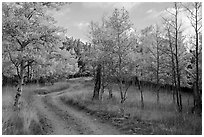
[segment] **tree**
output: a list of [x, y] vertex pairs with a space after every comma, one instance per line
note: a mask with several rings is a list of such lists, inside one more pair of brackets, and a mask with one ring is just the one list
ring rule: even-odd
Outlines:
[[175, 2], [174, 5], [174, 7], [172, 11], [167, 10], [167, 13], [169, 13], [169, 18], [162, 18], [164, 19], [167, 32], [166, 36], [169, 43], [169, 49], [166, 49], [167, 56], [169, 54], [171, 58], [171, 64], [170, 62], [172, 69], [172, 73], [173, 77], [172, 78], [174, 82], [176, 93], [176, 95], [178, 110], [180, 113], [182, 110], [182, 104], [181, 87], [184, 82], [182, 81], [185, 81], [184, 78], [186, 74], [184, 71], [185, 71], [185, 68], [187, 65], [188, 56], [187, 49], [184, 45], [185, 44], [184, 41], [185, 38], [183, 34], [182, 25], [180, 16], [179, 16], [181, 11], [182, 11], [179, 4]]
[[[137, 44], [137, 45], [133, 51], [130, 55], [132, 59], [132, 64], [131, 62], [132, 67], [131, 68], [133, 69], [132, 74], [134, 77], [132, 79], [132, 84], [133, 84], [138, 87], [138, 89], [140, 93], [141, 108], [143, 109], [144, 107], [144, 102], [143, 89], [142, 85], [140, 81], [143, 80], [144, 80], [144, 70], [146, 70], [146, 64], [147, 64], [146, 60], [148, 59], [146, 59], [147, 55], [146, 57], [147, 54], [142, 53], [144, 52], [143, 48], [144, 48], [142, 44]], [[139, 48], [139, 52], [138, 50]]]
[[100, 99], [99, 94], [100, 96], [101, 82], [101, 67], [102, 69], [101, 60], [101, 53], [100, 48], [102, 39], [101, 37], [102, 31], [99, 25], [99, 24], [92, 22], [91, 21], [90, 28], [90, 33], [89, 31], [90, 36], [93, 46], [89, 52], [87, 54], [87, 62], [89, 62], [93, 65], [91, 66], [96, 66], [96, 73], [94, 70], [94, 78], [95, 82], [93, 94], [92, 100], [98, 100]]
[[[154, 25], [156, 26], [151, 26], [146, 28], [141, 31], [142, 35], [140, 38], [143, 46], [147, 48], [148, 53], [146, 53], [146, 55], [149, 54], [149, 57], [145, 59], [149, 60], [149, 64], [146, 69], [147, 69], [153, 73], [154, 74], [148, 76], [151, 78], [151, 82], [155, 82], [157, 86], [156, 93], [157, 91], [157, 103], [159, 103], [159, 93], [160, 87], [161, 71], [162, 53], [161, 48], [162, 50], [162, 45], [164, 45], [162, 36], [161, 31], [158, 25]], [[157, 75], [154, 75], [155, 74]]]
[[41, 60], [46, 58], [46, 55], [50, 54], [55, 46], [61, 41], [60, 33], [64, 33], [65, 31], [64, 29], [54, 26], [55, 22], [53, 18], [46, 14], [46, 10], [51, 7], [57, 6], [57, 3], [49, 3], [23, 2], [21, 3], [18, 2], [14, 3], [3, 3], [2, 8], [3, 12], [2, 13], [2, 31], [3, 51], [3, 55], [6, 55], [7, 61], [12, 63], [13, 67], [14, 65], [19, 79], [18, 85], [17, 92], [15, 97], [14, 106], [18, 108], [18, 103], [23, 89], [25, 70], [30, 65], [35, 62], [42, 62]]
[[202, 102], [200, 88], [202, 87], [199, 87], [201, 72], [199, 69], [200, 65], [199, 63], [199, 59], [201, 52], [202, 46], [199, 41], [199, 33], [203, 33], [201, 32], [202, 24], [202, 3], [200, 2], [193, 2], [195, 3], [190, 3], [190, 5], [183, 5], [188, 15], [188, 19], [189, 19], [194, 30], [194, 34], [195, 33], [193, 38], [193, 42], [190, 43], [194, 46], [192, 47], [194, 52], [192, 52], [192, 54], [195, 59], [195, 79], [193, 80], [194, 90], [194, 109], [201, 109], [202, 107]]
[[78, 72], [79, 70], [78, 63], [78, 58], [77, 58], [68, 51], [65, 49], [61, 49], [56, 47], [56, 50], [53, 50], [52, 54], [46, 59], [47, 63], [43, 63], [47, 65], [45, 68], [46, 68], [46, 76], [50, 76], [55, 75], [65, 78], [67, 78], [70, 74], [74, 74]]
[[64, 48], [71, 52], [71, 54], [75, 55], [78, 60], [79, 73], [82, 74], [84, 71], [85, 73], [85, 69], [84, 56], [85, 52], [87, 52], [89, 44], [88, 46], [88, 43], [85, 43], [85, 44], [79, 39], [75, 39], [72, 37], [70, 38], [66, 37], [66, 41], [64, 43], [63, 41], [63, 46], [60, 48], [64, 49]]
[[[103, 94], [105, 87], [107, 87], [109, 84], [109, 93], [112, 94], [111, 91], [110, 81], [110, 77], [109, 73], [112, 69], [111, 65], [112, 61], [111, 55], [112, 51], [112, 42], [108, 36], [107, 38], [107, 28], [105, 25], [105, 21], [103, 17], [102, 23], [101, 25], [98, 23], [91, 22], [90, 27], [90, 37], [92, 42], [91, 53], [89, 49], [87, 55], [89, 62], [90, 62], [96, 66], [97, 66], [96, 70], [95, 81], [95, 86], [93, 94], [93, 99], [97, 99], [98, 100], [100, 95], [100, 99], [102, 99]], [[98, 93], [100, 92], [101, 94]]]
[[[128, 55], [131, 51], [131, 47], [136, 43], [133, 42], [136, 42], [131, 40], [133, 39], [130, 39], [128, 34], [130, 33], [132, 24], [131, 23], [129, 19], [129, 15], [127, 11], [123, 8], [121, 10], [117, 9], [114, 10], [112, 15], [107, 22], [107, 27], [109, 28], [109, 32], [108, 36], [113, 40], [113, 52], [112, 54], [116, 57], [114, 63], [115, 63], [116, 75], [118, 79], [119, 83], [119, 88], [121, 100], [121, 103], [124, 103], [127, 97], [127, 92], [128, 88], [127, 87], [123, 87], [123, 79], [124, 81], [126, 79], [127, 73], [128, 73], [127, 68], [128, 65], [131, 61]], [[126, 84], [124, 85], [125, 86], [126, 86]]]
[[[131, 72], [127, 70], [129, 70], [129, 66], [131, 62], [131, 58], [129, 55], [131, 51], [132, 53], [132, 47], [135, 43], [135, 38], [131, 36], [131, 31], [134, 31], [131, 28], [132, 23], [131, 25], [129, 18], [128, 12], [123, 8], [122, 10], [116, 9], [114, 10], [112, 16], [111, 16], [107, 18], [103, 17], [102, 19], [102, 23], [101, 24], [92, 22], [90, 26], [90, 34], [93, 45], [92, 50], [95, 52], [91, 52], [90, 56], [89, 57], [90, 61], [97, 66], [97, 70], [95, 82], [96, 84], [98, 80], [100, 74], [101, 82], [101, 87], [95, 85], [95, 87], [99, 87], [98, 88], [94, 88], [94, 93], [96, 93], [96, 89], [98, 93], [100, 89], [101, 91], [101, 97], [102, 97], [104, 90], [106, 86], [109, 90], [109, 94], [111, 98], [112, 94], [111, 83], [114, 78], [118, 79], [120, 92], [121, 102], [123, 104], [126, 99], [127, 95], [127, 91], [129, 87], [127, 83], [128, 80], [130, 80], [130, 76]], [[101, 69], [99, 72], [99, 68]]]
[[[166, 28], [167, 34], [167, 40], [169, 44], [170, 53], [170, 57], [171, 63], [170, 61], [171, 67], [171, 73], [170, 73], [172, 77], [171, 80], [172, 78], [172, 83], [171, 84], [176, 87], [177, 87], [176, 79], [175, 64], [174, 53], [173, 46], [173, 42], [171, 34], [171, 26], [168, 24], [167, 23], [165, 30]], [[175, 90], [173, 90], [173, 95], [172, 93], [173, 97], [172, 95], [173, 99], [173, 103], [175, 103]]]

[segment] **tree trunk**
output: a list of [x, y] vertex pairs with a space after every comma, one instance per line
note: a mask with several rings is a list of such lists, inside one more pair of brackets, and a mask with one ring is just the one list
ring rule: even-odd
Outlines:
[[175, 17], [175, 26], [176, 24], [175, 29], [175, 48], [176, 52], [175, 56], [176, 64], [176, 68], [177, 84], [177, 100], [178, 108], [179, 112], [182, 112], [182, 100], [180, 90], [180, 74], [179, 67], [178, 52], [178, 7], [176, 2], [175, 4], [175, 12], [176, 10]]
[[177, 85], [179, 85], [178, 89], [179, 95], [179, 101], [180, 107], [180, 111], [181, 113], [183, 108], [182, 103], [182, 98], [180, 86], [180, 78], [179, 80], [179, 84]]
[[194, 113], [201, 114], [202, 112], [202, 102], [201, 97], [202, 96], [198, 95], [197, 85], [196, 87], [196, 83], [195, 81], [193, 86], [194, 96], [194, 105], [192, 109], [192, 113]]
[[125, 99], [124, 101], [123, 89], [122, 85], [123, 85], [122, 81], [121, 70], [121, 58], [120, 60], [119, 63], [120, 61], [119, 68], [119, 87], [121, 100], [121, 103], [124, 103]]
[[195, 16], [196, 21], [195, 25], [196, 41], [195, 46], [196, 44], [196, 50], [195, 52], [196, 56], [195, 54], [196, 62], [196, 78], [194, 86], [195, 87], [194, 90], [194, 103], [195, 101], [193, 109], [195, 111], [199, 110], [197, 111], [201, 111], [202, 109], [202, 105], [201, 94], [199, 92], [199, 54], [198, 56], [199, 52], [199, 39], [198, 35], [199, 37], [198, 32], [198, 13], [197, 13], [199, 9], [198, 8], [198, 4], [196, 1], [195, 6], [196, 10], [194, 11], [196, 11]]
[[159, 62], [160, 64], [159, 59], [159, 45], [158, 36], [156, 36], [157, 40], [157, 71], [156, 69], [157, 73], [156, 71], [157, 85], [157, 103], [159, 103]]
[[125, 100], [124, 98], [122, 84], [122, 78], [123, 80], [122, 73], [122, 57], [121, 52], [120, 37], [119, 31], [118, 29], [117, 38], [117, 45], [119, 49], [118, 50], [118, 57], [119, 61], [118, 59], [119, 64], [118, 62], [119, 70], [119, 75], [118, 73], [119, 81], [119, 87], [121, 99], [121, 104], [123, 104]]
[[157, 103], [159, 103], [160, 98], [159, 94], [159, 90], [160, 90], [159, 86], [157, 86]]
[[177, 84], [176, 91], [176, 95], [177, 103], [177, 107], [179, 112], [182, 112], [181, 99], [180, 91], [179, 90], [179, 86]]
[[[172, 89], [172, 97], [173, 103], [174, 105], [176, 101], [175, 96], [175, 91], [176, 90]], [[172, 86], [174, 85], [173, 83]]]
[[31, 74], [30, 72], [30, 80], [34, 79], [33, 78], [33, 69], [31, 64], [30, 70]]
[[144, 104], [143, 93], [141, 86], [140, 80], [139, 82], [137, 75], [136, 77], [135, 75], [134, 82], [136, 87], [137, 85], [140, 92], [141, 102], [141, 108], [143, 109], [144, 108]]
[[18, 86], [14, 101], [14, 105], [15, 109], [19, 108], [19, 100], [21, 96], [23, 88], [23, 77], [24, 69], [24, 65], [23, 61], [21, 61], [20, 70], [20, 75], [19, 79]]
[[120, 104], [121, 102], [120, 107], [120, 112], [123, 116], [125, 111], [123, 110], [125, 110], [124, 105], [125, 100], [123, 91], [122, 86], [122, 79], [120, 76], [119, 83], [120, 81], [119, 86], [121, 99]]
[[141, 106], [142, 110], [144, 107], [144, 103], [143, 94], [143, 90], [142, 90], [140, 81], [138, 79], [138, 87], [140, 91], [141, 99]]
[[[120, 91], [121, 101], [122, 105], [124, 103], [126, 99], [126, 98], [127, 93], [126, 95], [127, 91], [126, 90], [125, 92], [122, 86], [123, 86], [123, 82], [121, 77], [119, 87]], [[124, 82], [124, 84], [125, 84], [125, 83]]]
[[175, 93], [177, 96], [177, 90], [176, 86], [177, 88], [176, 79], [175, 65], [174, 61], [175, 63], [174, 58], [174, 56], [172, 44], [170, 31], [168, 27], [167, 32], [168, 30], [169, 44], [171, 53], [171, 57], [172, 69], [172, 87], [173, 93], [172, 91], [173, 102], [175, 105]]
[[124, 97], [122, 89], [122, 80], [120, 79], [119, 83], [119, 87], [121, 99], [121, 103], [124, 103]]
[[110, 84], [108, 87], [109, 97], [109, 99], [112, 99], [113, 96], [112, 91], [112, 86]]
[[103, 100], [103, 96], [105, 87], [105, 82], [104, 75], [105, 77], [104, 72], [104, 67], [105, 65], [103, 61], [101, 69], [101, 84], [100, 97], [101, 102]]
[[28, 63], [27, 70], [27, 81], [29, 84], [30, 80], [30, 65]]
[[103, 100], [103, 95], [105, 86], [104, 88], [104, 86], [103, 79], [101, 82], [101, 87], [100, 96], [100, 100]]
[[172, 97], [173, 103], [174, 105], [176, 101], [175, 100], [175, 91], [173, 89], [172, 93]]
[[119, 86], [121, 99], [120, 104], [121, 102], [120, 107], [120, 112], [123, 116], [125, 111], [123, 110], [125, 110], [124, 105], [125, 100], [123, 91], [122, 86], [122, 79], [120, 75], [119, 83], [120, 81]]
[[177, 50], [178, 50], [176, 45], [176, 67], [177, 81], [177, 100], [178, 108], [179, 112], [182, 112], [182, 100], [180, 88], [180, 74], [179, 67], [178, 54]]
[[99, 100], [99, 96], [101, 85], [101, 65], [99, 64], [96, 71], [95, 84], [93, 95], [92, 100]]

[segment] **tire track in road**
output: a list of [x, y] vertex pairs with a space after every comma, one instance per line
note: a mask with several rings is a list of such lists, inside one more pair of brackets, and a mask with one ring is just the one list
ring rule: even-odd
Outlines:
[[58, 106], [60, 105], [56, 105], [56, 102], [54, 102], [53, 98], [49, 96], [46, 96], [43, 100], [44, 104], [48, 107], [49, 111], [52, 111], [56, 116], [57, 117], [61, 118], [64, 121], [62, 122], [61, 120], [61, 122], [66, 124], [68, 128], [72, 130], [74, 134], [93, 134], [92, 131], [90, 131], [87, 127], [81, 126], [73, 116], [71, 116], [69, 112], [65, 110], [61, 109]]
[[[37, 99], [34, 101], [36, 102], [34, 102], [37, 109], [42, 116], [43, 114], [43, 118], [44, 116], [47, 122], [48, 121], [47, 123], [49, 123], [51, 128], [48, 132], [48, 134], [59, 135], [72, 135], [77, 134], [75, 130], [74, 132], [73, 128], [72, 130], [68, 124], [66, 124], [65, 120], [58, 116], [51, 110], [50, 109], [45, 103], [44, 105], [44, 97], [36, 96]], [[44, 126], [46, 126], [45, 124]]]
[[100, 121], [93, 117], [86, 114], [87, 113], [82, 112], [79, 110], [73, 108], [73, 107], [65, 105], [60, 99], [59, 97], [53, 97], [53, 100], [59, 109], [64, 110], [69, 113], [70, 116], [74, 118], [75, 123], [80, 123], [81, 126], [85, 129], [90, 130], [88, 131], [92, 133], [90, 134], [101, 135], [115, 135], [120, 134], [118, 130], [115, 129], [115, 127], [111, 126], [110, 125], [105, 123], [101, 123]]
[[102, 123], [98, 120], [92, 116], [89, 115], [84, 112], [74, 108], [73, 107], [63, 103], [60, 99], [60, 96], [62, 96], [69, 92], [69, 94], [73, 94], [71, 92], [67, 91], [60, 91], [58, 92], [54, 92], [44, 95], [36, 95], [32, 104], [35, 106], [38, 111], [44, 118], [50, 125], [46, 125], [44, 126], [49, 126], [49, 132], [46, 134], [61, 135], [77, 135], [81, 134], [90, 135], [117, 135], [122, 134], [114, 127], [106, 123]]

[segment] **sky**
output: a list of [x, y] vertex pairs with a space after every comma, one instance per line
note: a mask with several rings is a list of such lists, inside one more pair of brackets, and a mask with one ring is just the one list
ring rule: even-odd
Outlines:
[[172, 7], [174, 3], [164, 2], [165, 3], [159, 2], [126, 2], [128, 3], [122, 2], [74, 2], [69, 5], [66, 5], [62, 7], [59, 11], [50, 11], [50, 13], [55, 19], [57, 21], [57, 25], [61, 26], [67, 29], [67, 35], [68, 37], [72, 37], [76, 39], [80, 39], [84, 42], [88, 41], [88, 26], [91, 21], [98, 22], [100, 22], [103, 16], [107, 17], [110, 16], [114, 9], [115, 8], [120, 8], [124, 7], [129, 13], [130, 19], [133, 24], [133, 26], [136, 30], [140, 30], [150, 25], [156, 24], [157, 22], [161, 22], [161, 13], [167, 9]]

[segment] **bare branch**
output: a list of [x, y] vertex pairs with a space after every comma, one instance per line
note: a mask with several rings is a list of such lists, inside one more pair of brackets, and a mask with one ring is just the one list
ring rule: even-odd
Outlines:
[[36, 9], [35, 7], [32, 12], [27, 16], [27, 17], [29, 21], [34, 14], [34, 12]]
[[174, 16], [175, 16], [177, 15], [171, 12], [167, 9], [166, 10], [167, 12]]

